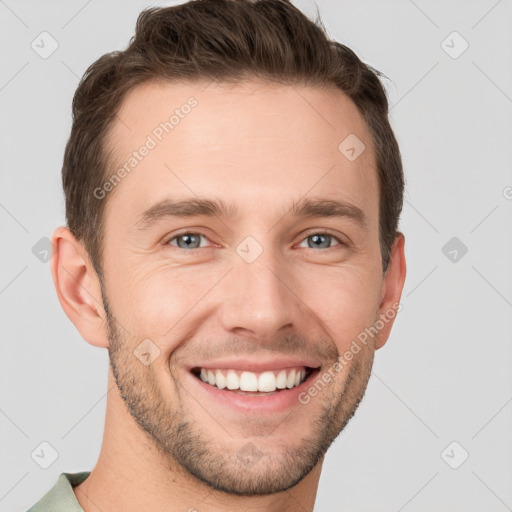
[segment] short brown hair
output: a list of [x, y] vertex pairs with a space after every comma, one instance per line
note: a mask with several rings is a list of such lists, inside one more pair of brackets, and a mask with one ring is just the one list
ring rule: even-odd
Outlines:
[[319, 17], [313, 22], [287, 0], [193, 0], [183, 4], [171, 7], [145, 9], [138, 17], [135, 35], [126, 49], [105, 54], [87, 69], [73, 97], [73, 122], [63, 161], [62, 176], [66, 202], [66, 219], [71, 232], [83, 243], [100, 278], [101, 272], [103, 221], [102, 216], [106, 201], [96, 197], [94, 190], [102, 186], [111, 174], [107, 136], [126, 93], [138, 85], [153, 80], [179, 81], [212, 80], [223, 82], [259, 78], [285, 84], [334, 85], [351, 98], [369, 127], [376, 153], [379, 185], [379, 238], [383, 270], [387, 269], [403, 203], [404, 181], [400, 151], [388, 119], [388, 103], [385, 91], [379, 79], [382, 74], [359, 59], [354, 52], [344, 45], [329, 39]]

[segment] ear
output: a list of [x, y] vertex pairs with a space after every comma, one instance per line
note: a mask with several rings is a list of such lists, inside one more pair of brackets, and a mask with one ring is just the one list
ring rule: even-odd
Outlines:
[[389, 337], [396, 315], [399, 309], [399, 304], [406, 276], [406, 263], [404, 250], [405, 236], [399, 231], [396, 236], [392, 247], [389, 264], [384, 277], [381, 300], [378, 311], [378, 320], [381, 320], [383, 327], [379, 329], [375, 339], [375, 350], [381, 348], [386, 342]]
[[54, 231], [52, 238], [54, 253], [51, 259], [51, 271], [59, 301], [64, 311], [86, 341], [92, 345], [99, 347], [108, 348], [108, 341], [104, 310], [101, 295], [100, 281], [84, 247], [74, 236], [67, 227], [59, 227]]

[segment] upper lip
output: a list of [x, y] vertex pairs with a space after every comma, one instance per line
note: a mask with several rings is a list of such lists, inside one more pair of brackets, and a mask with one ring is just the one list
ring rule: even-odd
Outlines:
[[256, 360], [252, 358], [250, 359], [227, 359], [215, 361], [199, 362], [189, 367], [189, 371], [194, 368], [217, 369], [231, 369], [244, 371], [259, 372], [278, 370], [286, 368], [297, 367], [303, 366], [313, 368], [317, 368], [321, 365], [315, 361], [307, 359], [277, 358], [266, 360]]

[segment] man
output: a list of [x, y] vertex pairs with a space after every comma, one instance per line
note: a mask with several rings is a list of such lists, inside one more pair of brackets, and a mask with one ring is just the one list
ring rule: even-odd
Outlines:
[[375, 351], [388, 340], [406, 276], [403, 234], [397, 231], [403, 193], [403, 175], [399, 150], [387, 117], [387, 98], [376, 71], [361, 62], [349, 48], [328, 40], [324, 31], [286, 0], [199, 0], [172, 7], [148, 9], [140, 14], [134, 39], [125, 51], [104, 55], [88, 69], [74, 97], [72, 130], [62, 165], [68, 227], [58, 227], [53, 236], [52, 274], [61, 305], [87, 343], [108, 349], [110, 362], [106, 420], [101, 454], [92, 472], [66, 473], [31, 511], [223, 511], [227, 510], [312, 511], [325, 452], [356, 411], [366, 389]]

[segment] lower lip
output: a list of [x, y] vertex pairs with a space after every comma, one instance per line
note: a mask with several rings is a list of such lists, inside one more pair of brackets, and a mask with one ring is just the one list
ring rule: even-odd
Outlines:
[[307, 389], [320, 370], [316, 369], [309, 375], [307, 379], [298, 386], [290, 389], [285, 389], [264, 395], [245, 395], [226, 389], [221, 390], [217, 387], [204, 382], [197, 377], [188, 372], [189, 377], [194, 381], [207, 400], [214, 400], [223, 406], [245, 413], [277, 413], [285, 411], [294, 406], [302, 405], [299, 399], [299, 395]]

